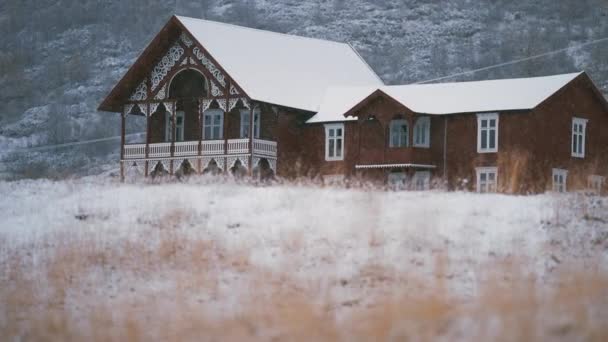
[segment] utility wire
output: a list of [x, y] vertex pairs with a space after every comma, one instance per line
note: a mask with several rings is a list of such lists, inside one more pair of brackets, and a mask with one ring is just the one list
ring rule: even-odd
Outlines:
[[[113, 137], [108, 137], [89, 140], [80, 141], [60, 144], [39, 146], [26, 148], [16, 149], [7, 151], [10, 153], [15, 152], [32, 152], [45, 150], [59, 148], [74, 146], [83, 145], [94, 143], [116, 140], [121, 138], [121, 136], [111, 136]], [[141, 133], [134, 133], [126, 135], [124, 137], [139, 136], [143, 134], [143, 132]]]
[[577, 49], [591, 45], [600, 43], [608, 41], [608, 36], [600, 39], [594, 40], [557, 50], [551, 51], [536, 55], [501, 63], [480, 68], [459, 73], [432, 79], [424, 81], [415, 82], [414, 84], [421, 84], [428, 83], [460, 76], [471, 74], [478, 72], [497, 68], [517, 64], [523, 62], [557, 54], [573, 49]]

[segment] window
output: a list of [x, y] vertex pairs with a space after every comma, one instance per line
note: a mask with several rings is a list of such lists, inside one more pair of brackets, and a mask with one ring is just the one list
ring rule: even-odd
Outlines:
[[389, 147], [408, 147], [408, 125], [406, 120], [399, 120], [392, 120], [390, 123], [390, 142]]
[[413, 143], [415, 147], [430, 147], [430, 117], [421, 117], [416, 120], [414, 127], [414, 143]]
[[[250, 134], [250, 113], [249, 109], [244, 109], [239, 113], [241, 114], [240, 135], [241, 138], [248, 138]], [[258, 139], [260, 136], [260, 110], [257, 106], [253, 111], [254, 115], [254, 138]]]
[[566, 192], [567, 190], [567, 177], [568, 171], [563, 169], [555, 169], [555, 167], [552, 171], [553, 189], [553, 191], [558, 192]]
[[413, 182], [413, 189], [419, 191], [426, 190], [430, 189], [430, 171], [418, 171], [414, 173]]
[[588, 177], [588, 188], [599, 194], [602, 190], [603, 186], [605, 182], [605, 177], [597, 175], [591, 175], [589, 176]]
[[573, 118], [572, 123], [572, 157], [585, 158], [585, 142], [586, 128], [587, 120], [580, 118]]
[[203, 140], [218, 140], [223, 138], [223, 112], [218, 109], [212, 109], [205, 111], [204, 115], [203, 130]]
[[325, 147], [325, 156], [327, 161], [343, 160], [344, 148], [344, 124], [326, 124], [325, 127], [326, 138]]
[[496, 192], [497, 186], [497, 167], [483, 167], [481, 168], [476, 168], [477, 178], [477, 192], [481, 193]]
[[405, 189], [406, 179], [406, 175], [404, 172], [400, 171], [393, 171], [388, 174], [388, 185], [390, 189], [397, 190], [401, 190]]
[[[185, 113], [182, 111], [177, 111], [175, 121], [176, 119], [175, 126], [175, 141], [184, 141], [184, 121]], [[167, 111], [165, 115], [166, 119], [165, 124], [165, 141], [168, 142], [172, 141], [171, 132], [172, 125], [170, 112]]]
[[478, 127], [477, 148], [478, 153], [492, 153], [498, 151], [498, 129], [499, 117], [498, 113], [489, 113], [485, 114], [477, 114]]

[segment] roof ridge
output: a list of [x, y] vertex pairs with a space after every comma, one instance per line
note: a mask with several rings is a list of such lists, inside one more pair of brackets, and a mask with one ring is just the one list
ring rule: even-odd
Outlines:
[[382, 86], [385, 86], [385, 84], [383, 80], [380, 77], [360, 54], [352, 45], [350, 42], [345, 43], [347, 44], [358, 57], [364, 64], [376, 77], [380, 82]]
[[231, 23], [217, 21], [199, 18], [185, 16], [181, 16], [175, 15], [176, 18], [180, 20], [183, 18], [200, 21], [204, 21], [204, 22], [226, 26], [229, 26], [241, 29], [255, 31], [268, 34], [280, 35], [292, 38], [308, 40], [312, 40], [334, 44], [350, 46], [350, 44], [346, 42], [342, 42], [320, 38], [310, 37], [286, 33], [267, 30], [239, 25]]
[[503, 78], [493, 79], [462, 81], [445, 82], [429, 83], [415, 83], [403, 84], [389, 85], [385, 85], [385, 87], [393, 87], [416, 86], [422, 86], [445, 85], [455, 84], [472, 83], [488, 82], [499, 81], [524, 80], [546, 78], [562, 76], [578, 76], [586, 72], [584, 71], [577, 71], [579, 72], [570, 73], [556, 74], [540, 76], [524, 77]]

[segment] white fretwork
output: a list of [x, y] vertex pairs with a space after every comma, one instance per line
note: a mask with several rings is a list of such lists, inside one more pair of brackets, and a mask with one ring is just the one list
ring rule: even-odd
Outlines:
[[186, 59], [185, 57], [180, 64], [180, 66], [184, 66], [187, 65], [188, 61], [187, 57]]
[[216, 99], [215, 101], [217, 102], [219, 107], [225, 112], [227, 112], [227, 103], [226, 99]]
[[237, 104], [240, 99], [238, 98], [231, 98], [229, 99], [228, 112], [229, 112], [236, 107]]
[[242, 98], [240, 98], [244, 107], [248, 109], [251, 109], [249, 102], [246, 97], [245, 99], [244, 97]]
[[139, 85], [134, 92], [130, 97], [129, 100], [134, 101], [142, 101], [146, 100], [147, 96], [147, 79], [144, 78], [144, 79]]
[[195, 65], [197, 64], [195, 60], [191, 57], [189, 57], [189, 62], [191, 65]]
[[230, 88], [230, 94], [233, 95], [238, 95], [239, 93], [235, 86], [233, 85], [231, 85]]
[[163, 102], [163, 106], [164, 105], [167, 112], [172, 116], [174, 115], [173, 108], [173, 103], [169, 102]]
[[213, 103], [214, 99], [203, 99], [201, 103], [200, 113], [201, 112], [203, 113], [208, 110], [212, 103]]
[[147, 105], [144, 103], [139, 103], [141, 104], [137, 104], [138, 108], [139, 108], [140, 112], [146, 116], [148, 115], [147, 110]]
[[184, 53], [184, 50], [179, 43], [176, 42], [169, 50], [165, 56], [161, 60], [154, 68], [151, 75], [152, 87], [151, 85], [152, 91], [156, 89], [161, 82], [180, 59]]
[[165, 83], [158, 92], [155, 97], [156, 100], [164, 100], [166, 96], [167, 83]]
[[180, 40], [189, 48], [193, 45], [193, 41], [192, 40], [189, 36], [189, 35], [184, 32], [182, 32], [180, 36]]
[[162, 164], [163, 168], [168, 174], [169, 170], [170, 172], [169, 165], [170, 160], [166, 159], [161, 159], [163, 160], [149, 160], [148, 165], [148, 174], [150, 175], [154, 170], [157, 164], [160, 163]]
[[126, 174], [128, 178], [134, 178], [139, 177], [144, 175], [145, 167], [145, 162], [143, 161], [134, 162], [127, 161], [129, 162], [123, 162], [126, 163]]
[[216, 84], [211, 80], [210, 79], [211, 89], [211, 95], [215, 97], [219, 96], [223, 96], [224, 94]]
[[276, 173], [276, 163], [277, 163], [276, 159], [271, 158], [267, 158], [253, 157], [252, 164], [253, 164], [253, 168], [258, 167], [262, 159], [266, 159], [268, 162], [271, 169]]
[[229, 156], [231, 157], [227, 157], [227, 169], [229, 170], [233, 167], [234, 167], [237, 160], [241, 162], [241, 165], [247, 169], [248, 169], [248, 157], [246, 156]]
[[194, 47], [193, 51], [197, 59], [199, 59], [201, 62], [209, 71], [223, 87], [226, 87], [226, 83], [224, 75], [221, 72], [204, 54], [198, 47]]
[[126, 115], [130, 114], [135, 105], [136, 104], [126, 104], [124, 110], [124, 115]]
[[215, 161], [219, 169], [224, 170], [224, 162], [225, 158], [223, 157], [203, 157], [202, 160], [202, 168], [203, 170], [209, 167], [211, 161]]
[[157, 109], [161, 103], [150, 103], [150, 114], [148, 115], [154, 115], [152, 114], [156, 113]]

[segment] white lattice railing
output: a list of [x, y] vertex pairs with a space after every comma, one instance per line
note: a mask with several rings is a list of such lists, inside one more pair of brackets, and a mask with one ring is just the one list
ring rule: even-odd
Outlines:
[[227, 150], [228, 154], [240, 154], [249, 153], [249, 140], [250, 139], [247, 138], [243, 139], [236, 139], [228, 140], [227, 145], [228, 143]]
[[262, 140], [258, 139], [254, 139], [253, 142], [253, 153], [255, 154], [276, 157], [277, 155], [277, 143], [273, 141]]
[[150, 144], [149, 147], [149, 157], [166, 157], [170, 156], [171, 143], [160, 143]]
[[145, 150], [146, 144], [130, 144], [128, 145], [124, 145], [124, 158], [127, 159], [138, 159], [145, 158]]
[[224, 145], [225, 141], [223, 140], [203, 140], [202, 143], [202, 155], [219, 155], [224, 154]]
[[198, 146], [199, 142], [197, 141], [186, 141], [184, 142], [175, 142], [175, 145], [174, 156], [194, 156], [198, 154]]

